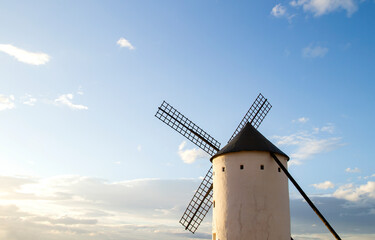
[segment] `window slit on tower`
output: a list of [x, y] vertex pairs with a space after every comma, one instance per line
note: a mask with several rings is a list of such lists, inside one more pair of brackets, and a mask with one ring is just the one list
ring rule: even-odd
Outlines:
[[278, 172], [281, 172], [281, 170], [282, 169], [278, 168]]
[[264, 165], [260, 165], [260, 169], [263, 170], [264, 170]]
[[225, 167], [222, 167], [222, 172], [225, 172]]
[[244, 165], [240, 165], [240, 169], [243, 170], [244, 169]]

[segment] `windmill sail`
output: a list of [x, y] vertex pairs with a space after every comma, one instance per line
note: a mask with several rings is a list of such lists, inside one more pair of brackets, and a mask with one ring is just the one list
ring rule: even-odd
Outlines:
[[[155, 115], [159, 119], [195, 144], [211, 156], [215, 154], [220, 148], [220, 143], [199, 127], [166, 102], [164, 100]], [[209, 210], [212, 204], [212, 187], [213, 189], [212, 180], [212, 167], [211, 167], [204, 178], [194, 195], [183, 215], [180, 222], [186, 229], [194, 233], [197, 229]]]
[[203, 220], [210, 208], [212, 204], [213, 186], [212, 181], [213, 183], [212, 174], [212, 166], [210, 168], [194, 195], [183, 215], [181, 219], [180, 218], [180, 222], [185, 228], [185, 230], [188, 230], [193, 233], [195, 232]]
[[164, 100], [155, 115], [156, 117], [169, 126], [188, 139], [210, 155], [211, 156], [215, 154], [220, 148], [220, 143], [186, 117], [166, 102]]
[[269, 111], [272, 107], [272, 106], [262, 94], [260, 93], [244, 117], [231, 137], [228, 142], [230, 142], [241, 130], [246, 124], [250, 119], [250, 124], [256, 128], [259, 126]]

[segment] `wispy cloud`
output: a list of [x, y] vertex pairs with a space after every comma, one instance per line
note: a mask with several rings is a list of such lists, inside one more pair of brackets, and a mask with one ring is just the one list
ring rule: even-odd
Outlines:
[[15, 99], [13, 95], [8, 96], [2, 95], [0, 95], [0, 111], [9, 109], [13, 109], [15, 107], [14, 100]]
[[335, 128], [333, 124], [332, 123], [328, 123], [327, 125], [320, 128], [320, 131], [330, 133], [330, 134], [334, 133]]
[[25, 96], [21, 97], [21, 100], [23, 104], [31, 106], [34, 106], [37, 100], [37, 99], [32, 96], [33, 95], [27, 94]]
[[203, 150], [194, 148], [192, 149], [185, 149], [186, 143], [184, 140], [179, 146], [178, 149], [178, 153], [180, 157], [184, 162], [189, 164], [194, 163], [197, 159], [207, 157], [207, 155]]
[[308, 159], [314, 155], [320, 154], [321, 153], [330, 151], [340, 146], [340, 142], [341, 138], [336, 138], [318, 139], [308, 138], [304, 138], [298, 143], [299, 147], [297, 151], [295, 153], [291, 154], [291, 158], [295, 161], [293, 162], [298, 164], [300, 160]]
[[276, 17], [280, 17], [285, 16], [286, 12], [286, 8], [280, 3], [276, 5], [272, 8], [271, 12], [271, 16], [272, 15]]
[[375, 174], [371, 174], [373, 175], [363, 177], [364, 179], [375, 178]]
[[5, 53], [11, 56], [16, 58], [19, 61], [27, 64], [34, 65], [41, 65], [45, 64], [50, 61], [50, 57], [48, 54], [39, 52], [30, 52], [20, 48], [14, 46], [9, 44], [0, 44], [0, 51]]
[[336, 11], [340, 10], [344, 10], [347, 12], [347, 16], [351, 16], [356, 10], [357, 12], [358, 7], [355, 0], [294, 0], [290, 2], [290, 5], [294, 7], [302, 7], [305, 12], [309, 12], [313, 13], [316, 17]]
[[321, 189], [326, 190], [330, 188], [334, 188], [335, 185], [330, 181], [325, 181], [325, 182], [314, 184], [311, 185], [313, 186], [317, 189]]
[[305, 123], [309, 121], [309, 118], [305, 117], [300, 117], [302, 118], [299, 118], [295, 120], [292, 121], [292, 122]]
[[274, 136], [270, 138], [277, 140], [276, 145], [295, 146], [295, 148], [291, 155], [290, 165], [297, 164], [295, 165], [301, 164], [303, 160], [307, 159], [315, 155], [333, 150], [342, 145], [340, 137], [331, 137], [323, 136], [319, 133], [321, 128], [316, 128], [311, 131], [300, 131], [294, 134], [289, 135], [285, 136]]
[[89, 108], [86, 106], [77, 104], [73, 104], [72, 101], [74, 97], [74, 95], [72, 94], [64, 94], [55, 99], [55, 103], [58, 104], [67, 106], [72, 109], [77, 110], [86, 110]]
[[325, 56], [328, 52], [328, 48], [315, 45], [311, 44], [310, 45], [302, 49], [302, 56], [306, 58], [314, 58], [321, 57], [321, 58]]
[[135, 48], [128, 40], [122, 37], [123, 38], [121, 38], [117, 41], [117, 45], [118, 45], [123, 48], [127, 48], [131, 50], [134, 50]]
[[287, 8], [280, 3], [278, 4], [276, 4], [272, 9], [270, 13], [273, 16], [277, 18], [283, 18], [287, 19], [289, 23], [291, 23], [293, 18], [297, 15], [295, 14], [290, 14], [287, 10]]
[[354, 169], [348, 168], [345, 170], [346, 172], [351, 173], [359, 173], [360, 171], [360, 169], [356, 167]]

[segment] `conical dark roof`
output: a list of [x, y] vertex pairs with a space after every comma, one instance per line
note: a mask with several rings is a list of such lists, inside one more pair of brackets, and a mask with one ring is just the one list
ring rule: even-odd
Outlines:
[[235, 138], [234, 138], [224, 147], [213, 156], [212, 156], [210, 160], [223, 154], [243, 151], [264, 151], [282, 155], [286, 157], [289, 161], [289, 157], [274, 145], [249, 123], [247, 123], [245, 127], [239, 132]]

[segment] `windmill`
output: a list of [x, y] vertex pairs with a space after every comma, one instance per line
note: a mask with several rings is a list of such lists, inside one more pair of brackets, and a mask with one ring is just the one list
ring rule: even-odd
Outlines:
[[336, 239], [341, 240], [339, 236], [290, 174], [287, 169], [287, 162], [290, 158], [274, 145], [257, 130], [272, 106], [263, 95], [260, 93], [230, 138], [227, 145], [221, 149], [218, 141], [170, 105], [164, 101], [158, 109], [155, 116], [159, 119], [195, 144], [211, 156], [212, 165], [199, 186], [179, 222], [188, 230], [194, 234], [213, 204], [214, 205], [212, 240], [245, 239], [289, 239], [290, 235], [290, 222], [288, 184], [288, 179], [290, 180], [313, 210], [319, 217]]

